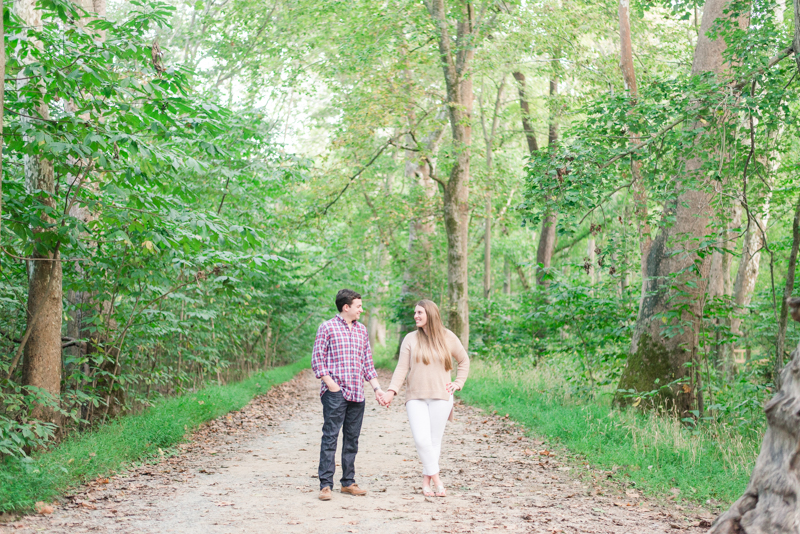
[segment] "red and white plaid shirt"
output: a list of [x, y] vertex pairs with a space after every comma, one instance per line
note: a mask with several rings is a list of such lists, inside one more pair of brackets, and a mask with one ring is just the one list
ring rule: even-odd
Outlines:
[[[312, 368], [317, 379], [327, 375], [341, 387], [344, 399], [359, 403], [365, 400], [363, 384], [377, 377], [366, 327], [357, 321], [349, 329], [345, 320], [337, 314], [335, 317], [321, 324], [317, 333], [312, 354]], [[320, 397], [327, 391], [327, 386], [322, 381]]]

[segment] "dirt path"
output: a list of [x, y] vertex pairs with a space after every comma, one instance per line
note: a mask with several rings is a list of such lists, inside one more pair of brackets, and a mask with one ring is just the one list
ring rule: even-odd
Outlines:
[[[204, 426], [183, 449], [182, 454], [113, 478], [95, 481], [57, 507], [53, 515], [28, 517], [0, 528], [2, 533], [41, 532], [64, 533], [93, 532], [138, 533], [371, 533], [476, 532], [496, 530], [536, 533], [627, 533], [706, 532], [697, 524], [705, 518], [675, 507], [667, 509], [644, 500], [633, 490], [626, 493], [599, 480], [607, 477], [588, 471], [580, 477], [581, 465], [565, 465], [543, 442], [530, 440], [511, 422], [467, 406], [456, 406], [456, 421], [447, 427], [442, 462], [442, 478], [450, 490], [446, 499], [427, 499], [420, 494], [420, 469], [401, 397], [387, 410], [368, 400], [357, 462], [357, 482], [370, 493], [364, 498], [339, 494], [337, 481], [332, 502], [319, 502], [316, 473], [322, 416], [317, 382], [308, 370], [290, 382], [275, 388], [243, 409]], [[381, 383], [388, 383], [389, 376], [382, 372]]]

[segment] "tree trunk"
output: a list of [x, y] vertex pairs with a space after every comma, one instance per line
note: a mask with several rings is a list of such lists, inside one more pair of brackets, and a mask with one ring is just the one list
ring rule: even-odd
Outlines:
[[476, 33], [474, 11], [471, 2], [461, 3], [457, 13], [452, 13], [457, 19], [456, 39], [454, 44], [450, 36], [448, 16], [444, 0], [425, 0], [425, 4], [436, 26], [440, 57], [447, 93], [447, 104], [455, 155], [449, 179], [444, 186], [444, 218], [448, 248], [448, 326], [460, 339], [466, 349], [469, 343], [468, 261], [469, 191], [471, 134], [471, 118], [473, 103], [473, 89], [471, 71]]
[[539, 150], [539, 149], [532, 122], [529, 105], [526, 94], [526, 80], [524, 74], [518, 71], [514, 71], [513, 76], [518, 83], [518, 88], [520, 105], [522, 117], [522, 124], [530, 154], [532, 155]]
[[[733, 300], [738, 308], [747, 307], [751, 302], [760, 266], [761, 250], [764, 245], [764, 234], [768, 220], [770, 201], [769, 196], [765, 201], [760, 214], [756, 214], [745, 235], [742, 252], [733, 289]], [[742, 319], [740, 315], [736, 314], [731, 318], [731, 330], [734, 334], [741, 335], [741, 325]]]
[[[27, 306], [27, 317], [29, 321], [38, 314], [24, 348], [23, 381], [25, 385], [38, 387], [50, 394], [57, 401], [60, 397], [62, 362], [61, 351], [62, 301], [62, 268], [57, 248], [51, 251], [39, 237], [44, 229], [34, 227], [34, 251], [28, 264], [29, 284]], [[35, 155], [25, 157], [24, 164], [25, 184], [28, 194], [32, 195], [41, 190], [38, 201], [55, 210], [55, 180], [53, 164], [44, 158]], [[41, 11], [36, 9], [36, 0], [15, 0], [13, 10], [27, 26], [38, 30], [42, 29]], [[61, 419], [53, 409], [38, 404], [33, 406], [32, 418], [59, 424]], [[32, 115], [39, 113], [42, 118], [49, 119], [49, 110], [45, 104], [36, 104], [36, 112], [28, 112]], [[47, 216], [41, 218], [49, 223], [56, 222]], [[30, 63], [30, 58], [21, 58], [22, 63]]]
[[787, 326], [788, 308], [788, 300], [793, 293], [797, 263], [798, 249], [800, 246], [800, 199], [799, 197], [795, 209], [792, 229], [793, 233], [793, 241], [787, 271], [787, 278], [784, 290], [784, 296], [781, 307], [779, 319], [779, 325], [776, 343], [776, 349], [773, 374], [775, 380], [776, 386], [780, 386], [780, 381], [782, 377], [781, 373], [783, 365], [785, 346], [785, 338]]
[[795, 534], [800, 531], [800, 510], [796, 501], [800, 491], [800, 465], [797, 453], [800, 448], [800, 345], [793, 351], [792, 360], [782, 371], [779, 392], [764, 406], [768, 425], [750, 481], [744, 495], [737, 500], [728, 511], [719, 516], [708, 534]]
[[[537, 285], [546, 287], [548, 284], [544, 276], [545, 272], [550, 269], [556, 243], [556, 235], [557, 213], [549, 209], [543, 220], [537, 251]], [[548, 150], [553, 151], [557, 148], [559, 136], [557, 106], [555, 98], [558, 94], [558, 76], [554, 73], [549, 83], [550, 107], [548, 130]]]
[[485, 214], [485, 227], [484, 250], [484, 275], [483, 280], [484, 298], [488, 300], [490, 298], [492, 285], [491, 274], [491, 243], [492, 221], [492, 209], [491, 194], [487, 194]]
[[[686, 367], [694, 360], [710, 264], [709, 257], [699, 258], [696, 252], [681, 244], [705, 238], [712, 215], [711, 202], [713, 191], [704, 185], [691, 189], [682, 182], [676, 182], [677, 198], [667, 203], [664, 209], [664, 218], [673, 218], [674, 224], [663, 224], [657, 237], [652, 243], [647, 259], [641, 303], [633, 336], [631, 353], [617, 389], [644, 392], [660, 389], [660, 394], [654, 400], [668, 407], [675, 406], [680, 417], [684, 417], [702, 402], [698, 392], [694, 367]], [[730, 0], [711, 0], [705, 4], [699, 37], [694, 56], [692, 74], [711, 72], [721, 76], [728, 71], [723, 55], [727, 44], [721, 36], [712, 42], [707, 35], [717, 19], [728, 17], [724, 10]], [[687, 175], [693, 175], [699, 171], [702, 161], [694, 157], [685, 164]], [[702, 130], [696, 126], [698, 143], [707, 135], [715, 135], [713, 127]], [[664, 323], [661, 319], [665, 313], [678, 317]], [[683, 382], [667, 389], [663, 386], [677, 380]], [[671, 284], [675, 284], [680, 294], [676, 294]], [[618, 395], [617, 402], [627, 401]], [[695, 264], [697, 271], [689, 270]], [[666, 333], [664, 327], [673, 329]], [[739, 25], [747, 23], [740, 19]]]
[[505, 83], [505, 74], [498, 87], [494, 107], [491, 128], [487, 129], [482, 99], [480, 101], [481, 123], [486, 149], [487, 180], [488, 186], [485, 211], [484, 250], [484, 276], [483, 280], [484, 298], [489, 299], [491, 292], [491, 248], [492, 214], [493, 158], [493, 146], [500, 120], [500, 113]]
[[[638, 230], [641, 261], [642, 289], [641, 294], [643, 299], [647, 290], [647, 258], [649, 254], [652, 242], [647, 203], [648, 195], [641, 174], [641, 164], [635, 157], [631, 162], [632, 189]], [[618, 11], [620, 30], [620, 66], [625, 87], [629, 93], [631, 101], [631, 106], [635, 106], [638, 98], [638, 87], [633, 59], [632, 44], [632, 34], [630, 24], [630, 0], [620, 0]], [[629, 137], [632, 144], [637, 146], [641, 142], [637, 132], [630, 132]], [[640, 298], [640, 308], [642, 303]]]
[[508, 257], [506, 255], [504, 258], [504, 274], [503, 293], [506, 295], [511, 295], [511, 286], [512, 282], [511, 277], [511, 263]]

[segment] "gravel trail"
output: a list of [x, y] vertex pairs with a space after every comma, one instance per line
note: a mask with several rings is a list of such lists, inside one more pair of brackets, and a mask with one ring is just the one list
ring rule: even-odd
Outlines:
[[[0, 527], [2, 533], [73, 533], [82, 532], [208, 534], [261, 533], [446, 533], [500, 531], [535, 533], [594, 533], [645, 534], [706, 532], [707, 512], [657, 504], [641, 497], [636, 491], [622, 488], [605, 473], [589, 469], [574, 460], [563, 459], [544, 442], [528, 438], [513, 422], [458, 403], [455, 422], [448, 424], [442, 455], [442, 479], [448, 487], [448, 498], [425, 498], [420, 494], [421, 470], [406, 418], [402, 394], [387, 410], [368, 398], [356, 467], [359, 486], [370, 491], [365, 498], [339, 494], [337, 469], [333, 500], [319, 502], [316, 473], [322, 418], [317, 379], [306, 370], [289, 383], [277, 386], [241, 410], [204, 425], [181, 449], [181, 453], [155, 464], [91, 483], [56, 505], [53, 514], [28, 516]], [[389, 374], [381, 370], [381, 383], [388, 384]]]

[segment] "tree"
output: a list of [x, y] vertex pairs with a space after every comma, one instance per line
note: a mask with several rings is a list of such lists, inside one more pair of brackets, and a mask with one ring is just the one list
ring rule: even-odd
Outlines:
[[[60, 398], [62, 361], [61, 356], [62, 300], [62, 266], [59, 252], [60, 242], [54, 238], [52, 228], [55, 224], [55, 214], [57, 207], [55, 201], [55, 175], [52, 161], [41, 155], [34, 154], [25, 157], [25, 183], [29, 194], [36, 196], [41, 208], [41, 219], [51, 227], [34, 227], [33, 252], [28, 264], [29, 276], [27, 307], [27, 328], [24, 346], [23, 373], [23, 384], [43, 390], [56, 401]], [[42, 30], [42, 13], [36, 8], [37, 0], [14, 0], [13, 12], [33, 31]], [[50, 113], [40, 87], [36, 82], [29, 82], [27, 94], [32, 106], [28, 111], [31, 117], [30, 121], [50, 121]], [[32, 417], [56, 424], [60, 421], [56, 410], [44, 403], [37, 403], [33, 408]], [[21, 61], [31, 61], [32, 57], [28, 56]]]
[[[444, 193], [443, 204], [448, 253], [448, 326], [458, 337], [466, 348], [469, 344], [468, 257], [470, 160], [472, 139], [473, 82], [471, 72], [475, 43], [480, 25], [471, 2], [464, 2], [450, 15], [445, 0], [424, 0], [434, 24], [446, 89], [447, 105], [452, 137], [454, 158], [449, 178], [446, 182], [438, 178]], [[456, 19], [455, 41], [451, 38], [450, 18]]]
[[[674, 405], [681, 416], [696, 408], [698, 389], [693, 368], [704, 299], [710, 267], [710, 255], [700, 248], [713, 216], [711, 191], [703, 176], [704, 159], [698, 155], [684, 161], [686, 177], [675, 180], [675, 197], [665, 205], [661, 228], [646, 257], [646, 269], [640, 306], [627, 365], [620, 380], [619, 389], [625, 391], [647, 392], [658, 389], [661, 398]], [[723, 35], [712, 37], [709, 33], [724, 21], [733, 21], [746, 26], [746, 18], [739, 19], [734, 10], [728, 10], [729, 0], [711, 0], [705, 4], [700, 31], [692, 65], [692, 76], [711, 73], [721, 78], [730, 70], [725, 58], [727, 45]], [[710, 138], [714, 129], [701, 129], [701, 121], [696, 121], [692, 129], [696, 146]]]

